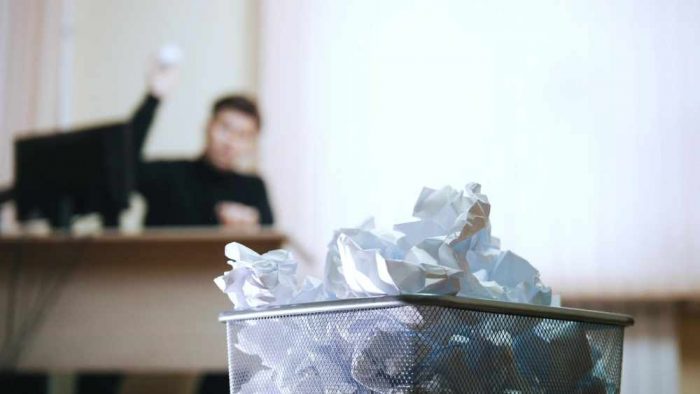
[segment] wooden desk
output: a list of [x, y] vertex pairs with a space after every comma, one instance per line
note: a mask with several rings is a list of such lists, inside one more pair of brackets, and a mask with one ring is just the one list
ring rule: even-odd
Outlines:
[[[89, 237], [53, 235], [39, 237], [7, 236], [0, 238], [0, 315], [5, 317], [0, 329], [4, 340], [24, 332], [32, 334], [13, 347], [22, 349], [8, 362], [22, 370], [82, 371], [109, 370], [147, 371], [226, 370], [226, 340], [224, 326], [217, 321], [218, 313], [231, 308], [227, 297], [216, 288], [212, 280], [229, 268], [223, 254], [225, 244], [234, 240], [261, 252], [281, 247], [285, 240], [284, 236], [272, 230], [237, 232], [214, 229], [175, 229], [169, 230], [148, 230], [139, 234], [106, 233]], [[43, 308], [34, 328], [26, 326], [36, 311]]]

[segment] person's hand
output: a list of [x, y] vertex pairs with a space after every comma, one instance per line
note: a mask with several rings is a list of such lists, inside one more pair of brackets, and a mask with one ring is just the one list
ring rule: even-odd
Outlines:
[[234, 202], [223, 201], [218, 203], [215, 208], [216, 214], [218, 219], [221, 224], [226, 226], [245, 227], [258, 226], [260, 217], [259, 211], [255, 208], [242, 204]]
[[179, 68], [176, 66], [170, 66], [164, 67], [157, 63], [152, 66], [148, 76], [148, 88], [150, 93], [157, 98], [162, 99], [168, 96], [172, 91], [176, 85], [179, 78]]
[[161, 48], [158, 54], [153, 59], [148, 75], [148, 88], [150, 93], [154, 96], [160, 99], [167, 97], [172, 91], [177, 84], [179, 77], [179, 64], [182, 54], [179, 48], [174, 45], [168, 45]]

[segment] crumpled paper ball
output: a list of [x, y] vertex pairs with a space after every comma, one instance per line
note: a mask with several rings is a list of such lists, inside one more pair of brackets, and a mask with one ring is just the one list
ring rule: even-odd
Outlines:
[[300, 284], [296, 277], [297, 262], [293, 258], [290, 252], [283, 250], [273, 250], [262, 255], [236, 242], [225, 245], [225, 256], [230, 259], [228, 263], [234, 268], [214, 280], [217, 286], [228, 295], [234, 306], [237, 310], [269, 305], [282, 305], [318, 301], [323, 298], [322, 285], [321, 281], [312, 277], [307, 277]]

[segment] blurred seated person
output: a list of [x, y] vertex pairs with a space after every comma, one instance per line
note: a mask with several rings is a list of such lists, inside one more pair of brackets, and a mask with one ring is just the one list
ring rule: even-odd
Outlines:
[[[255, 148], [262, 122], [260, 113], [255, 102], [247, 97], [236, 95], [222, 97], [214, 102], [204, 133], [206, 138], [204, 150], [196, 160], [166, 160], [144, 161], [142, 157], [143, 148], [159, 104], [175, 86], [178, 70], [173, 66], [155, 65], [148, 78], [148, 92], [132, 118], [133, 151], [138, 190], [147, 201], [146, 226], [199, 226], [208, 225], [243, 226], [272, 225], [273, 218], [264, 183], [260, 177], [242, 173], [239, 163]], [[225, 393], [229, 391], [227, 374], [208, 374], [201, 379], [198, 392], [202, 394], [215, 393]]]
[[148, 93], [132, 118], [133, 151], [138, 190], [144, 197], [147, 203], [146, 226], [196, 226], [221, 224], [228, 226], [272, 225], [273, 217], [263, 180], [259, 176], [242, 174], [237, 165], [240, 159], [255, 148], [255, 141], [260, 133], [261, 115], [254, 100], [238, 95], [226, 96], [218, 99], [214, 104], [204, 132], [206, 136], [206, 144], [201, 156], [194, 160], [171, 160], [143, 161], [142, 156], [143, 147], [160, 101], [164, 99], [176, 83], [178, 69], [173, 66], [156, 65], [149, 76]]

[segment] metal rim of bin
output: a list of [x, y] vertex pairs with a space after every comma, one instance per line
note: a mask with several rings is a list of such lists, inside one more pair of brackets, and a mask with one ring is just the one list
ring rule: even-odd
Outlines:
[[492, 313], [516, 315], [591, 323], [624, 326], [634, 325], [634, 319], [628, 315], [572, 308], [544, 306], [539, 305], [460, 297], [415, 294], [415, 295], [382, 296], [376, 297], [338, 300], [278, 306], [267, 306], [241, 311], [224, 312], [219, 315], [219, 321], [223, 322], [319, 313], [351, 310], [387, 308], [422, 305], [423, 306], [438, 306]]

